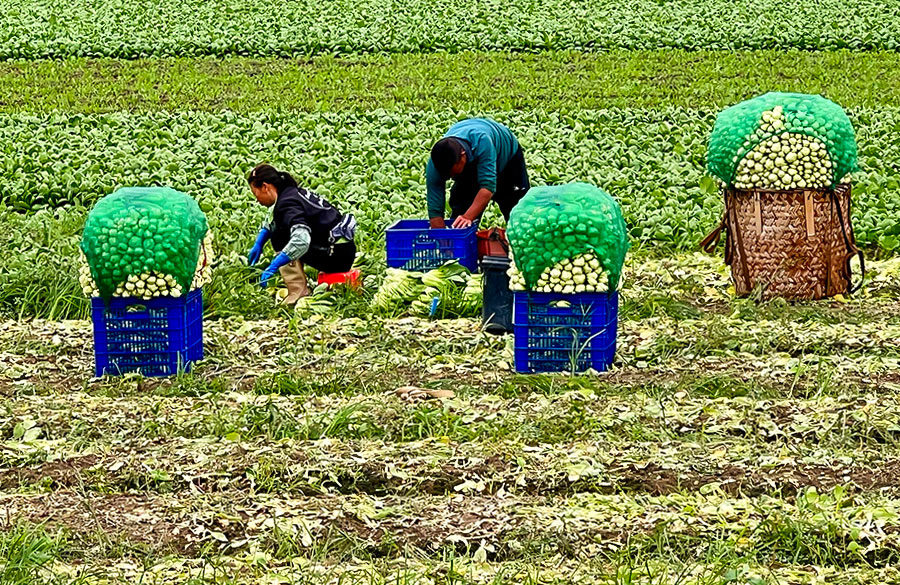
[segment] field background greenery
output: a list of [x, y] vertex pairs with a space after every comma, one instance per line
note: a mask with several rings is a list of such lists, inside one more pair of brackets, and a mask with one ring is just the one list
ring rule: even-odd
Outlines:
[[[585, 180], [605, 187], [621, 201], [634, 243], [649, 253], [691, 249], [717, 221], [722, 207], [714, 182], [705, 175], [705, 145], [719, 109], [765, 90], [821, 92], [845, 105], [856, 127], [862, 171], [855, 180], [853, 215], [857, 239], [874, 256], [890, 254], [900, 245], [898, 151], [897, 55], [883, 52], [619, 50], [607, 53], [552, 51], [534, 54], [486, 53], [319, 56], [303, 60], [273, 59], [158, 58], [137, 60], [75, 58], [53, 61], [13, 61], [0, 65], [0, 132], [4, 154], [4, 197], [0, 209], [14, 229], [13, 245], [19, 249], [0, 271], [0, 311], [16, 316], [85, 317], [88, 306], [77, 290], [76, 269], [70, 262], [87, 209], [98, 198], [122, 185], [163, 184], [192, 193], [208, 212], [217, 240], [230, 255], [228, 278], [246, 277], [238, 257], [249, 245], [263, 213], [250, 196], [243, 179], [248, 168], [262, 159], [287, 168], [303, 183], [357, 214], [363, 229], [360, 243], [374, 274], [380, 273], [384, 229], [394, 220], [423, 214], [424, 162], [430, 144], [454, 121], [470, 115], [489, 115], [513, 127], [526, 150], [535, 185]], [[41, 248], [28, 245], [35, 230], [49, 234]], [[59, 265], [54, 274], [29, 269], [37, 262]], [[236, 281], [221, 290], [235, 290]]]
[[[863, 1], [555, 0], [424, 0], [360, 1], [210, 0], [184, 2], [0, 0], [0, 494], [0, 583], [347, 584], [861, 585], [900, 582], [900, 452], [896, 400], [900, 387], [900, 59], [900, 3]], [[424, 165], [430, 145], [454, 120], [483, 114], [509, 124], [522, 141], [534, 185], [586, 180], [605, 188], [622, 203], [634, 247], [627, 261], [616, 367], [604, 375], [515, 376], [510, 341], [481, 334], [477, 319], [432, 321], [374, 312], [369, 302], [384, 269], [384, 229], [395, 219], [424, 215]], [[868, 286], [852, 300], [794, 304], [733, 298], [721, 258], [695, 253], [696, 244], [719, 219], [721, 198], [704, 172], [706, 143], [718, 110], [768, 91], [818, 92], [844, 105], [856, 129], [862, 170], [854, 181], [854, 226], [869, 260]], [[205, 295], [207, 359], [191, 374], [163, 381], [128, 378], [94, 380], [89, 307], [77, 283], [77, 246], [90, 205], [119, 186], [162, 183], [194, 195], [208, 214], [220, 259]], [[297, 315], [275, 305], [243, 258], [264, 215], [244, 184], [247, 171], [261, 160], [275, 163], [359, 218], [365, 293], [333, 292]], [[414, 401], [395, 391], [405, 386], [454, 391], [452, 399]]]

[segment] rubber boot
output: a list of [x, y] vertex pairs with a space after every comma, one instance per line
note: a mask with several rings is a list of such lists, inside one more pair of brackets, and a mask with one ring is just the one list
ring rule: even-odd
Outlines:
[[282, 302], [290, 306], [295, 305], [300, 298], [308, 296], [310, 293], [303, 264], [298, 259], [283, 266], [279, 269], [288, 292], [288, 294]]

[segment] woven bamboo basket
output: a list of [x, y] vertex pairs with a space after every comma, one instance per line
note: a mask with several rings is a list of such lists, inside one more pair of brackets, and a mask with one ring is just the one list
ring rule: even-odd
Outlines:
[[820, 299], [854, 292], [862, 285], [852, 286], [851, 259], [857, 255], [864, 274], [864, 258], [856, 245], [850, 220], [851, 185], [841, 184], [834, 189], [777, 191], [728, 189], [724, 190], [725, 210], [722, 222], [700, 245], [709, 252], [714, 252], [721, 233], [725, 232], [725, 261], [731, 268], [736, 294], [744, 297], [758, 290], [762, 299], [781, 298], [796, 300]]

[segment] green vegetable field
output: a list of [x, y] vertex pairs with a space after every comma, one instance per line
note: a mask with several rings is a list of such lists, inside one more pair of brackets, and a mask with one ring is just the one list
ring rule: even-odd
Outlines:
[[412, 0], [317, 3], [309, 0], [285, 3], [278, 0], [220, 0], [194, 4], [165, 0], [150, 5], [136, 0], [119, 0], [98, 10], [83, 0], [68, 0], [58, 3], [34, 2], [20, 3], [7, 0], [3, 7], [5, 38], [0, 38], [0, 55], [11, 59], [61, 58], [70, 56], [132, 58], [193, 55], [291, 57], [323, 53], [340, 54], [480, 50], [485, 51], [534, 51], [565, 49], [591, 51], [675, 48], [729, 50], [759, 49], [852, 50], [895, 50], [899, 47], [893, 20], [897, 6], [866, 0], [812, 2], [805, 0], [787, 6], [773, 0], [756, 0], [734, 4], [696, 0], [657, 1], [631, 0], [618, 4], [589, 0], [573, 4], [558, 0], [538, 3], [529, 0], [464, 2], [460, 1]]
[[[900, 582], [900, 2], [653, 0], [368, 1], [208, 0], [185, 2], [0, 0], [0, 585], [49, 584], [548, 585], [873, 585]], [[515, 374], [513, 338], [482, 333], [477, 280], [452, 268], [450, 286], [431, 275], [416, 283], [386, 268], [385, 229], [397, 219], [426, 217], [425, 168], [430, 148], [453, 123], [480, 115], [509, 125], [523, 147], [532, 186], [588, 182], [620, 203], [630, 243], [621, 280], [617, 357], [609, 373]], [[736, 297], [721, 245], [713, 256], [697, 245], [723, 216], [722, 194], [707, 170], [709, 139], [721, 110], [767, 92], [818, 93], [843, 107], [855, 132], [859, 170], [853, 176], [851, 216], [868, 272], [861, 292], [815, 303]], [[204, 213], [183, 236], [119, 238], [112, 220], [100, 224], [91, 252], [148, 272], [146, 294], [203, 287], [205, 357], [191, 372], [168, 378], [95, 377], [89, 270], [82, 258], [82, 238], [92, 206], [118, 188], [166, 186], [191, 196]], [[269, 162], [357, 218], [363, 290], [321, 290], [291, 310], [276, 302], [282, 281], [261, 289], [258, 279], [273, 255], [267, 246], [261, 266], [246, 263], [264, 213], [247, 186], [247, 173], [260, 162]], [[565, 270], [596, 287], [590, 254], [558, 271], [555, 251], [527, 277], [557, 286]], [[754, 165], [728, 169], [754, 182], [782, 148], [767, 144]], [[460, 295], [430, 319], [422, 291], [445, 288]], [[176, 251], [201, 241], [215, 251], [200, 280], [192, 270], [205, 260]], [[104, 290], [135, 290], [136, 283], [108, 275]], [[121, 215], [145, 229], [165, 213]], [[489, 226], [504, 223], [494, 205], [486, 216]], [[179, 259], [179, 283], [163, 278]]]

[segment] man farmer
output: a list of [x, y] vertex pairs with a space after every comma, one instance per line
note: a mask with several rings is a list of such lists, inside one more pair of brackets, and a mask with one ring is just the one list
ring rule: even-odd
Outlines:
[[452, 178], [454, 183], [450, 191], [451, 224], [453, 228], [465, 228], [479, 221], [490, 200], [495, 201], [507, 222], [511, 211], [530, 187], [522, 150], [516, 138], [508, 128], [494, 121], [481, 118], [474, 118], [459, 122], [451, 127], [442, 139], [433, 146], [426, 171], [427, 187], [427, 203], [431, 228], [446, 228], [444, 217], [446, 206], [446, 182]]

